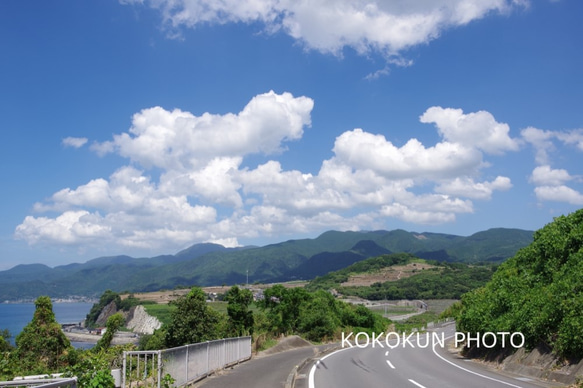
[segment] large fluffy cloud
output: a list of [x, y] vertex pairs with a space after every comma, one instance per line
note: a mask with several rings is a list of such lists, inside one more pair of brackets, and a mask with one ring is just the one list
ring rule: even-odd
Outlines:
[[155, 166], [168, 170], [189, 170], [201, 167], [218, 157], [231, 157], [259, 153], [270, 154], [281, 150], [281, 142], [301, 138], [304, 127], [310, 124], [310, 113], [313, 107], [313, 101], [305, 97], [294, 98], [290, 93], [277, 94], [272, 91], [255, 97], [237, 114], [216, 115], [208, 113], [198, 116], [177, 109], [168, 111], [160, 107], [145, 109], [133, 116], [132, 126], [128, 132], [114, 136], [114, 140], [94, 145], [94, 149], [102, 154], [109, 152], [116, 152], [147, 167]]
[[334, 152], [337, 158], [358, 169], [371, 169], [389, 178], [403, 178], [439, 176], [455, 176], [473, 171], [481, 164], [482, 154], [474, 148], [466, 147], [461, 143], [441, 142], [432, 147], [426, 147], [416, 139], [411, 139], [401, 147], [395, 146], [383, 136], [371, 134], [359, 129], [346, 132], [337, 138], [334, 148]]
[[258, 0], [250, 1], [228, 0], [123, 0], [122, 3], [133, 3], [146, 4], [161, 11], [165, 26], [170, 29], [172, 34], [178, 34], [180, 27], [193, 27], [205, 23], [223, 24], [233, 22], [252, 23], [261, 22], [268, 32], [282, 31], [304, 44], [306, 48], [328, 53], [340, 54], [344, 47], [350, 47], [362, 54], [374, 51], [392, 58], [412, 46], [426, 43], [438, 37], [442, 31], [480, 19], [493, 12], [506, 13], [515, 6], [527, 4], [529, 0], [423, 0], [419, 1], [397, 0], [390, 1], [314, 0]]
[[[415, 224], [437, 224], [454, 221], [457, 215], [474, 212], [472, 199], [489, 200], [496, 190], [507, 190], [513, 186], [508, 177], [499, 176], [491, 181], [480, 181], [481, 172], [489, 163], [483, 159], [489, 154], [515, 150], [518, 142], [509, 135], [508, 125], [497, 122], [489, 112], [464, 113], [460, 110], [431, 107], [421, 117], [421, 122], [434, 123], [441, 138], [436, 144], [425, 145], [413, 138], [401, 146], [395, 145], [383, 135], [356, 129], [339, 134], [332, 148], [334, 156], [323, 161], [317, 174], [285, 169], [273, 156], [285, 150], [286, 143], [299, 138], [310, 124], [313, 102], [310, 98], [271, 92], [254, 97], [239, 113], [194, 115], [177, 109], [170, 111], [157, 106], [134, 114], [130, 129], [106, 141], [93, 144], [92, 149], [100, 154], [117, 153], [133, 162], [119, 168], [106, 179], [98, 178], [78, 187], [59, 190], [46, 200], [33, 206], [37, 215], [28, 216], [16, 229], [16, 236], [32, 243], [46, 243], [120, 246], [169, 250], [198, 241], [214, 241], [235, 246], [240, 239], [313, 232], [331, 228], [349, 230], [386, 227], [386, 220], [391, 218]], [[254, 166], [244, 162], [248, 155], [260, 154], [269, 159]], [[555, 182], [562, 175], [547, 173], [542, 175], [555, 175]]]
[[464, 114], [461, 109], [456, 109], [437, 107], [432, 107], [425, 112], [420, 118], [421, 122], [426, 123], [434, 123], [445, 140], [458, 144], [478, 148], [488, 153], [499, 154], [505, 151], [513, 151], [517, 150], [519, 145], [517, 141], [509, 137], [509, 126], [504, 123], [498, 123], [490, 112], [482, 111], [468, 114]]
[[198, 230], [214, 223], [216, 219], [216, 210], [209, 206], [190, 204], [186, 195], [167, 195], [139, 171], [131, 167], [123, 167], [110, 176], [109, 180], [101, 179], [94, 180], [73, 190], [68, 188], [55, 193], [46, 204], [37, 203], [34, 208], [38, 212], [57, 212], [61, 214], [53, 218], [28, 216], [16, 229], [16, 236], [32, 243], [41, 242], [55, 242], [65, 244], [110, 244], [133, 247], [154, 248], [164, 247], [169, 241], [173, 244], [185, 244], [198, 239], [208, 239], [208, 235]]

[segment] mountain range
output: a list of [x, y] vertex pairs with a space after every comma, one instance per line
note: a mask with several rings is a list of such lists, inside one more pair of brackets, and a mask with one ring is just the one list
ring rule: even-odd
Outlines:
[[41, 295], [56, 297], [81, 296], [98, 296], [106, 290], [138, 292], [197, 285], [202, 286], [243, 283], [247, 281], [264, 283], [293, 280], [308, 280], [342, 268], [364, 259], [390, 253], [405, 252], [430, 260], [471, 263], [488, 262], [499, 263], [512, 256], [521, 248], [533, 242], [533, 232], [517, 229], [494, 228], [465, 237], [450, 234], [409, 232], [402, 230], [352, 232], [328, 231], [313, 239], [292, 240], [260, 247], [227, 248], [221, 245], [209, 243], [196, 244], [173, 255], [166, 255], [149, 258], [134, 258], [127, 256], [100, 257], [81, 264], [75, 263], [52, 268], [42, 264], [18, 265], [6, 271], [0, 271], [0, 301], [33, 299]]

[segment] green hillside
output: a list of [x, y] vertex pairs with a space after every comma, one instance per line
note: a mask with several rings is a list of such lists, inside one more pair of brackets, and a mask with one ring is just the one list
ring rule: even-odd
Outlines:
[[461, 331], [474, 333], [481, 332], [522, 332], [526, 339], [526, 345], [531, 348], [543, 344], [562, 356], [582, 357], [583, 353], [583, 209], [566, 216], [561, 216], [535, 233], [533, 242], [499, 267], [491, 281], [482, 288], [465, 295], [462, 299], [462, 309], [458, 319], [458, 327]]
[[[494, 266], [477, 266], [460, 263], [448, 263], [428, 262], [406, 253], [400, 253], [381, 256], [364, 260], [342, 269], [317, 278], [308, 284], [307, 288], [311, 290], [322, 289], [334, 289], [344, 296], [355, 296], [371, 300], [422, 299], [459, 299], [464, 293], [484, 285], [492, 276]], [[421, 267], [421, 264], [431, 264], [431, 268], [417, 270], [412, 276], [383, 282], [378, 281], [368, 286], [347, 286], [343, 285], [352, 276], [363, 274], [373, 276], [382, 270], [396, 266], [401, 266], [412, 263]]]

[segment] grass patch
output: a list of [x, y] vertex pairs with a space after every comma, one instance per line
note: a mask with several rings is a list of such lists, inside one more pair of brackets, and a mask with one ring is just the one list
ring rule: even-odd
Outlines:
[[[227, 312], [228, 302], [222, 301], [214, 301], [210, 302], [206, 302], [209, 306], [217, 311], [227, 315]], [[261, 310], [259, 308], [254, 302], [249, 305], [249, 310], [255, 313]]]
[[268, 349], [274, 346], [278, 343], [277, 339], [276, 339], [265, 333], [264, 333], [257, 336], [256, 337], [253, 344], [253, 348], [255, 349], [255, 352], [260, 352]]
[[212, 302], [207, 302], [207, 305], [217, 311], [224, 314], [228, 314], [227, 313], [228, 302], [220, 301], [214, 301]]
[[144, 308], [148, 314], [157, 318], [163, 325], [168, 325], [171, 321], [171, 317], [172, 313], [176, 308], [176, 306], [167, 304], [145, 304]]

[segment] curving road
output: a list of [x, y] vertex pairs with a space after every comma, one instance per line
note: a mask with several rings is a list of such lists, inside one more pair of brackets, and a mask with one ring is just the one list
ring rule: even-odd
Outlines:
[[[320, 388], [359, 387], [431, 388], [510, 388], [534, 388], [548, 385], [528, 379], [501, 375], [473, 362], [468, 362], [453, 355], [435, 341], [430, 341], [427, 347], [423, 348], [418, 347], [428, 343], [422, 335], [418, 345], [416, 340], [405, 346], [400, 346], [390, 350], [383, 341], [384, 348], [370, 346], [365, 348], [345, 347], [322, 358], [311, 366], [303, 381], [298, 381], [297, 387]], [[452, 325], [444, 329], [440, 329], [437, 333], [443, 332], [446, 339], [454, 336], [456, 326]], [[394, 340], [389, 344], [395, 344]]]

